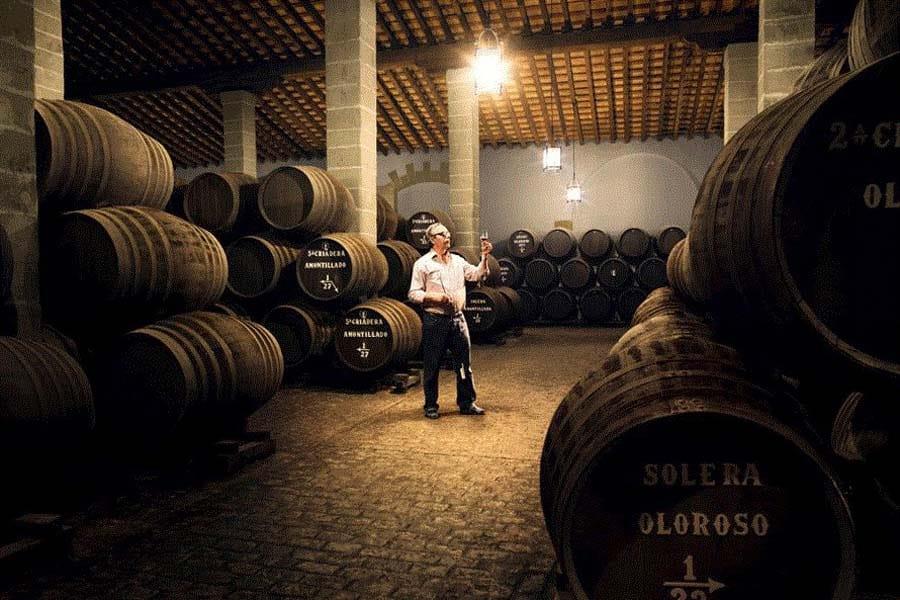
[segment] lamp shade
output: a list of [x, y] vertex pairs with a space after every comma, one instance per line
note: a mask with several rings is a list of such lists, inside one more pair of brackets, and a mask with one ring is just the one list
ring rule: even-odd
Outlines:
[[557, 146], [546, 146], [543, 151], [542, 168], [544, 172], [556, 172], [560, 171], [562, 167], [561, 162], [561, 148]]

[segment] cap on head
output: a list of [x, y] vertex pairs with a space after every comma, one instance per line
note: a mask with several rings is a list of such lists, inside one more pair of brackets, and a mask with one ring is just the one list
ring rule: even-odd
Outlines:
[[429, 226], [426, 230], [426, 234], [428, 237], [428, 239], [433, 241], [436, 236], [440, 234], [448, 234], [449, 236], [449, 231], [446, 226], [439, 222], [435, 222]]

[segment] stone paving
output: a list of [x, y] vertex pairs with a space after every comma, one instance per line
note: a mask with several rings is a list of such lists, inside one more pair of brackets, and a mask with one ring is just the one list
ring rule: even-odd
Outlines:
[[225, 480], [183, 484], [153, 479], [97, 504], [77, 515], [73, 555], [66, 563], [26, 571], [0, 584], [0, 598], [318, 598], [538, 598], [553, 557], [538, 501], [538, 464], [544, 433], [558, 401], [606, 352], [622, 330], [577, 328], [529, 328], [522, 337], [509, 339], [505, 346], [475, 345], [472, 360], [481, 404], [489, 413], [482, 418], [457, 415], [452, 372], [441, 375], [442, 417], [435, 421], [423, 419], [421, 386], [405, 394], [348, 392], [322, 388], [289, 387], [253, 418], [256, 426], [273, 428], [279, 446], [276, 454]]

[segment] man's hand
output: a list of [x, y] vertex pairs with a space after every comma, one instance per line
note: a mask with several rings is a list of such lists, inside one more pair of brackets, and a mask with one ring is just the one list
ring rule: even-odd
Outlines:
[[482, 256], [486, 256], [492, 252], [493, 247], [492, 243], [488, 240], [481, 240], [481, 252]]

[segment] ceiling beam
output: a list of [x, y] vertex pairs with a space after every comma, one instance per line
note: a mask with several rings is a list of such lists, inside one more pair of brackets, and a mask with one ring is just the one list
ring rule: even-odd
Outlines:
[[548, 52], [546, 56], [551, 82], [551, 94], [555, 96], [556, 109], [560, 119], [563, 136], [563, 140], [566, 144], [569, 140], [565, 114], [563, 110], [561, 95], [556, 74], [555, 63], [552, 54]]
[[438, 1], [439, 0], [431, 0], [432, 7], [438, 17], [444, 36], [444, 42], [447, 43], [455, 42], [455, 37], [443, 12]]
[[615, 142], [617, 138], [616, 111], [615, 106], [615, 100], [613, 82], [613, 72], [610, 49], [606, 47], [605, 54], [606, 82], [610, 120], [610, 141]]
[[570, 52], [565, 52], [565, 62], [567, 73], [569, 89], [579, 143], [584, 145], [584, 138], [581, 120], [577, 100], [576, 90], [574, 84], [574, 78]]
[[593, 62], [590, 49], [585, 54], [587, 73], [587, 78], [589, 93], [591, 111], [594, 127], [595, 142], [599, 143], [601, 139], [599, 124], [599, 119], [597, 109], [597, 99], [594, 80], [594, 74]]
[[[703, 48], [717, 48], [729, 43], [755, 40], [757, 33], [757, 13], [745, 11], [738, 14], [652, 22], [648, 21], [626, 26], [606, 27], [562, 33], [539, 33], [528, 36], [513, 36], [504, 41], [507, 57], [578, 49], [622, 47], [684, 40], [697, 42]], [[233, 67], [192, 69], [166, 75], [156, 75], [107, 81], [67, 81], [67, 96], [72, 99], [120, 94], [127, 94], [197, 86], [213, 91], [240, 89], [260, 91], [273, 87], [283, 79], [321, 76], [326, 68], [324, 56], [265, 61]], [[442, 71], [469, 65], [473, 51], [472, 43], [463, 41], [415, 48], [379, 48], [377, 55], [378, 69], [384, 69], [414, 64], [427, 71]], [[465, 17], [460, 13], [459, 17], [465, 24]]]

